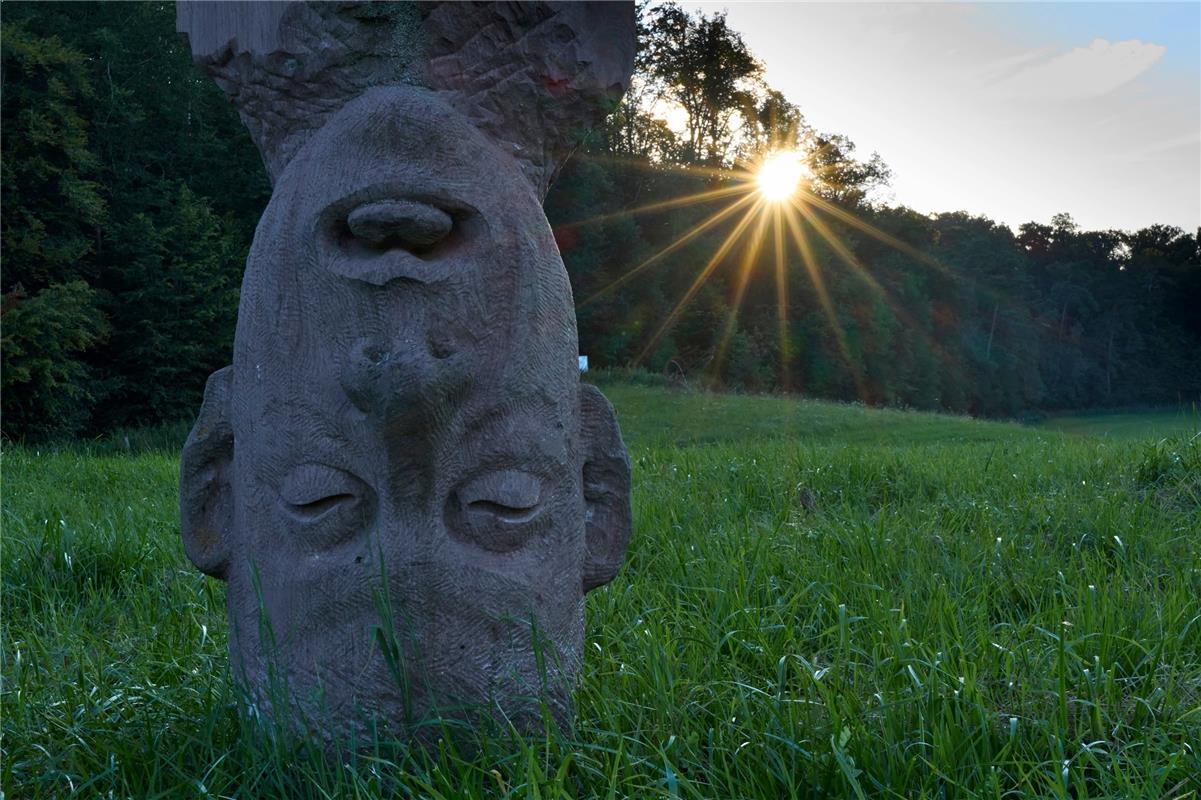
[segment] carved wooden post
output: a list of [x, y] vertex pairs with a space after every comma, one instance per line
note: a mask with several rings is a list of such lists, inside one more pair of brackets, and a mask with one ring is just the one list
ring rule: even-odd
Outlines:
[[633, 8], [625, 4], [180, 3], [177, 18], [197, 60], [233, 101], [262, 154], [275, 188], [247, 259], [232, 364], [210, 377], [202, 410], [184, 450], [181, 481], [182, 528], [187, 555], [202, 571], [226, 581], [233, 671], [267, 714], [287, 695], [302, 722], [329, 735], [363, 734], [373, 717], [406, 736], [431, 715], [478, 719], [481, 712], [536, 728], [543, 699], [562, 722], [571, 719], [571, 690], [582, 658], [584, 593], [613, 579], [623, 560], [630, 531], [629, 464], [612, 408], [598, 391], [579, 382], [575, 320], [569, 281], [540, 204], [551, 178], [582, 129], [598, 121], [620, 96], [632, 70]]

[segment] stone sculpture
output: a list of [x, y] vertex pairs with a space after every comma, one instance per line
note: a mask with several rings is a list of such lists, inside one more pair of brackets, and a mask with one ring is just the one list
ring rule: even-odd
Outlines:
[[596, 121], [623, 89], [632, 69], [633, 13], [628, 4], [503, 4], [201, 3], [179, 3], [178, 20], [199, 65], [213, 75], [243, 116], [273, 179], [273, 195], [257, 229], [244, 276], [232, 365], [213, 374], [181, 464], [181, 522], [186, 554], [202, 571], [226, 581], [232, 668], [263, 714], [273, 714], [282, 698], [295, 706], [289, 721], [329, 735], [358, 735], [381, 723], [402, 736], [419, 736], [423, 719], [492, 716], [526, 729], [538, 726], [544, 706], [564, 725], [571, 718], [571, 690], [583, 656], [583, 594], [615, 577], [630, 535], [629, 464], [612, 408], [597, 389], [579, 383], [575, 321], [569, 280], [541, 207], [541, 198], [578, 130]]

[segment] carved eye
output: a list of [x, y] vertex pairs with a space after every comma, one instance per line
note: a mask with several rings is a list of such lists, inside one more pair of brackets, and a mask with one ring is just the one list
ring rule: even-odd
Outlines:
[[486, 549], [501, 552], [507, 552], [518, 548], [543, 527], [543, 483], [537, 476], [517, 470], [503, 470], [489, 473], [468, 481], [453, 492], [448, 500], [448, 523], [453, 532]]
[[316, 547], [332, 547], [352, 537], [366, 526], [374, 500], [374, 494], [364, 482], [347, 472], [321, 464], [304, 464], [293, 470], [285, 479], [281, 487], [280, 504], [286, 515], [300, 526]]

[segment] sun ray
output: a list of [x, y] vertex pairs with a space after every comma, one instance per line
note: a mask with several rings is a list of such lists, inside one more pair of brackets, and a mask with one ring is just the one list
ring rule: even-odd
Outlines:
[[801, 225], [794, 215], [784, 213], [784, 217], [788, 223], [806, 269], [812, 282], [820, 304], [830, 326], [843, 359], [852, 376], [858, 396], [862, 402], [867, 400], [866, 385], [861, 371], [854, 358], [824, 282], [824, 278], [813, 254], [810, 243]]
[[751, 192], [751, 187], [740, 184], [736, 186], [722, 188], [657, 202], [647, 204], [633, 208], [598, 215], [580, 220], [565, 223], [555, 226], [556, 231], [575, 229], [613, 219], [692, 205], [729, 196]]
[[859, 261], [855, 255], [840, 241], [830, 228], [799, 200], [794, 200], [792, 204], [806, 219], [823, 239], [836, 253], [872, 290], [881, 295], [885, 293], [883, 288], [878, 282]]
[[777, 205], [773, 208], [774, 224], [775, 272], [777, 295], [777, 315], [781, 376], [781, 387], [787, 392], [790, 388], [790, 371], [789, 367], [790, 351], [788, 323], [788, 294], [784, 252], [784, 243], [781, 218], [783, 212]]
[[608, 293], [627, 283], [640, 273], [663, 257], [678, 249], [691, 240], [755, 199], [753, 194], [749, 193], [724, 209], [715, 213], [651, 256], [607, 285], [598, 290], [577, 305], [577, 308], [583, 308]]
[[[941, 275], [957, 282], [964, 281], [964, 276], [949, 268], [939, 260], [896, 237], [883, 231], [833, 203], [809, 191], [801, 189], [804, 195], [803, 201], [808, 202], [870, 236], [938, 271]], [[991, 300], [1007, 310], [1015, 310], [1023, 305], [1003, 290], [986, 284], [982, 287]]]
[[922, 327], [891, 294], [863, 265], [853, 253], [839, 240], [832, 230], [798, 200], [794, 205], [832, 249], [878, 297], [884, 301], [895, 316], [907, 329], [919, 335], [931, 351], [945, 359], [949, 357], [944, 347], [924, 331]]
[[643, 160], [636, 160], [621, 156], [594, 154], [586, 154], [580, 158], [597, 163], [613, 164], [660, 174], [666, 172], [697, 177], [704, 177], [722, 179], [736, 178], [742, 170], [723, 167], [714, 167], [692, 164], [682, 164], [665, 161], [657, 162], [650, 162]]
[[810, 191], [802, 189], [804, 201], [815, 206], [872, 237], [923, 263], [933, 267], [946, 274], [950, 274], [948, 268], [936, 259], [898, 238], [883, 231], [833, 203]]
[[730, 339], [736, 329], [737, 321], [751, 274], [754, 270], [756, 260], [764, 238], [769, 218], [767, 214], [759, 214], [759, 223], [752, 237], [752, 241], [745, 254], [739, 274], [733, 302], [714, 358], [712, 371], [715, 376], [719, 375], [724, 362]]
[[642, 363], [658, 343], [661, 338], [672, 326], [682, 311], [754, 218], [755, 214], [761, 209], [762, 204], [760, 201], [750, 208], [743, 216], [699, 273], [691, 285], [658, 329], [653, 335], [635, 361], [635, 365]]

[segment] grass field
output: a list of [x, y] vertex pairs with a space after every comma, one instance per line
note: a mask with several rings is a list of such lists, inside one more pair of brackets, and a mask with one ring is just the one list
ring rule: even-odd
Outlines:
[[1136, 413], [1101, 413], [1095, 414], [1054, 416], [1041, 423], [1043, 427], [1068, 433], [1085, 434], [1115, 438], [1148, 438], [1195, 434], [1201, 429], [1201, 408], [1183, 408], [1176, 410], [1161, 410]]
[[1174, 428], [1156, 420], [1051, 422], [1038, 428], [769, 397], [718, 396], [612, 384], [606, 390], [618, 409], [634, 463], [635, 534], [627, 566], [613, 584], [589, 595], [587, 654], [575, 734], [526, 739], [482, 738], [473, 749], [380, 750], [339, 764], [264, 741], [240, 718], [228, 677], [222, 587], [187, 564], [178, 538], [176, 458], [176, 428], [113, 443], [41, 452], [9, 446], [3, 465], [3, 789], [6, 798], [97, 797], [858, 797], [1201, 798], [1201, 442], [1195, 417]]

